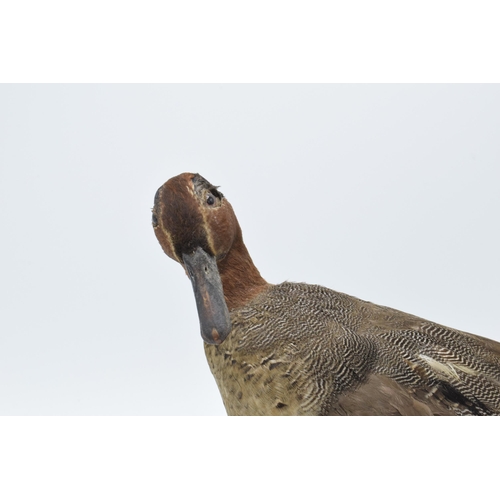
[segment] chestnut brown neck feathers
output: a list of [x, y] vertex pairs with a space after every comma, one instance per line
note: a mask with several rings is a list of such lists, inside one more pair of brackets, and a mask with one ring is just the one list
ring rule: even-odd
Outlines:
[[235, 239], [231, 248], [228, 253], [222, 260], [218, 261], [218, 266], [224, 290], [224, 294], [229, 311], [244, 305], [266, 289], [269, 285], [261, 276], [253, 262], [243, 241], [241, 229], [238, 224]]

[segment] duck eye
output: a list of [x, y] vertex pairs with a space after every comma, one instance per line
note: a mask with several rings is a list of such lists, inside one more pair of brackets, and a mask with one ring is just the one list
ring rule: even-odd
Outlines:
[[214, 197], [212, 195], [208, 195], [206, 201], [207, 204], [209, 205], [213, 205], [215, 202]]

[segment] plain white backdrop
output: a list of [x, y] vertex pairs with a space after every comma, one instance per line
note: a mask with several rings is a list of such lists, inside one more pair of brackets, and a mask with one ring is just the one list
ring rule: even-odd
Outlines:
[[163, 254], [151, 227], [151, 210], [156, 189], [169, 178], [185, 171], [198, 172], [220, 189], [231, 202], [242, 226], [245, 242], [262, 275], [273, 284], [286, 280], [316, 283], [466, 331], [500, 340], [498, 301], [500, 295], [499, 174], [500, 86], [496, 85], [5, 85], [0, 88], [0, 163], [1, 284], [0, 415], [224, 415], [223, 404], [205, 360], [191, 285], [180, 266]]

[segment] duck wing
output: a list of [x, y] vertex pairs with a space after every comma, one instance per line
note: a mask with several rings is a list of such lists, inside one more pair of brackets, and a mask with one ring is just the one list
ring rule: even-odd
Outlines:
[[263, 335], [254, 337], [252, 344], [262, 337], [272, 342], [276, 352], [289, 354], [291, 381], [297, 383], [289, 390], [303, 395], [301, 411], [329, 415], [500, 415], [500, 343], [428, 321], [413, 315], [366, 301], [316, 285], [293, 283], [286, 283], [276, 286], [264, 297], [260, 306], [265, 312], [258, 323], [262, 325]]
[[[410, 315], [386, 308], [379, 308], [393, 313], [397, 323], [407, 321], [414, 324], [413, 328], [392, 330], [381, 326], [370, 327], [365, 331], [360, 331], [356, 334], [366, 338], [374, 345], [371, 363], [360, 382], [333, 397], [328, 411], [329, 415], [500, 415], [500, 344], [491, 340], [422, 320]], [[390, 323], [390, 314], [384, 314], [384, 323]]]

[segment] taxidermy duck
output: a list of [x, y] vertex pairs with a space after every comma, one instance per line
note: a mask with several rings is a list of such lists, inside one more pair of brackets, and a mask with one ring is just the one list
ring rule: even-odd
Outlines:
[[192, 282], [206, 356], [229, 415], [500, 415], [500, 343], [440, 325], [397, 310], [377, 305], [321, 286], [289, 282], [273, 285], [265, 281], [254, 264], [243, 241], [242, 232], [231, 205], [218, 189], [198, 174], [184, 173], [169, 180], [159, 188], [155, 196], [152, 220], [156, 236], [165, 253], [181, 264]]

